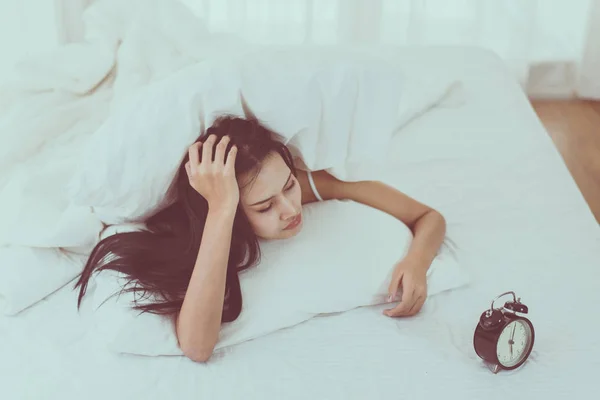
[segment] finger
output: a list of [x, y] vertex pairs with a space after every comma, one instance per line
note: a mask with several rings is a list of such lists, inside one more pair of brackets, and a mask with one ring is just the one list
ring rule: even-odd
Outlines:
[[416, 291], [412, 293], [412, 296], [407, 300], [407, 304], [406, 311], [403, 315], [403, 316], [407, 316], [411, 315], [411, 311], [415, 306], [418, 301], [419, 301], [419, 297]]
[[402, 278], [403, 277], [403, 273], [399, 273], [399, 274], [393, 276], [390, 283], [388, 290], [388, 301], [394, 301], [395, 298]]
[[384, 312], [386, 315], [395, 317], [407, 315], [408, 311], [411, 309], [414, 304], [416, 299], [413, 298], [414, 290], [411, 288], [404, 288], [401, 302], [395, 308], [386, 310]]
[[214, 135], [210, 135], [204, 143], [203, 145], [202, 152], [202, 164], [208, 164], [212, 163], [212, 161], [213, 147], [216, 140], [216, 136]]
[[426, 298], [426, 296], [422, 296], [424, 295], [418, 297], [415, 303], [408, 312], [409, 315], [414, 315], [418, 313], [421, 309], [425, 302]]
[[233, 145], [230, 150], [227, 156], [227, 159], [225, 165], [227, 171], [234, 172], [237, 153], [237, 146]]
[[414, 286], [407, 284], [403, 287], [403, 292], [401, 300], [402, 303], [408, 303], [411, 307], [414, 303], [415, 299], [415, 290]]
[[384, 310], [384, 314], [390, 317], [396, 317], [406, 315], [407, 312], [409, 308], [409, 306], [407, 303], [401, 302], [395, 308], [389, 309]]
[[223, 136], [219, 142], [216, 147], [215, 162], [219, 164], [219, 165], [223, 165], [225, 162], [225, 151], [230, 140], [229, 136]]
[[188, 151], [189, 155], [189, 163], [190, 171], [191, 173], [194, 169], [199, 163], [199, 150], [202, 145], [202, 142], [197, 142], [190, 146]]

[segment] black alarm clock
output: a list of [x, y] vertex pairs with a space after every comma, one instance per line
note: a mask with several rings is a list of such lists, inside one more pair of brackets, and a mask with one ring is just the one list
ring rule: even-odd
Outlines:
[[[479, 357], [483, 360], [494, 374], [501, 370], [512, 370], [521, 366], [528, 358], [533, 348], [535, 336], [534, 328], [531, 321], [519, 314], [528, 314], [528, 307], [520, 302], [520, 298], [516, 298], [515, 292], [509, 291], [498, 296], [493, 300], [490, 309], [483, 312], [475, 329], [473, 343], [475, 351]], [[507, 301], [502, 308], [494, 308], [494, 302], [503, 296], [511, 293], [514, 301]]]

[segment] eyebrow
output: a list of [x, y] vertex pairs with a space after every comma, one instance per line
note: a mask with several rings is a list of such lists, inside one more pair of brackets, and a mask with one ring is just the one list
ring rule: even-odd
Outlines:
[[[255, 206], [266, 202], [270, 200], [276, 196], [272, 196], [268, 198], [257, 202], [252, 204], [249, 205], [251, 206]], [[283, 186], [282, 190], [286, 187], [289, 182], [292, 175], [291, 171], [284, 185]]]

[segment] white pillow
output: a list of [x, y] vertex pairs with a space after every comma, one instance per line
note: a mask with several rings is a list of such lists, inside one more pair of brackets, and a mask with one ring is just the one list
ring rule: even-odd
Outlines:
[[255, 116], [284, 137], [294, 156], [301, 158], [310, 170], [326, 169], [340, 179], [353, 180], [343, 169], [347, 163], [380, 163], [395, 130], [442, 98], [452, 82], [446, 78], [437, 81], [428, 73], [420, 76], [414, 60], [411, 68], [402, 68], [405, 61], [374, 52], [369, 54], [349, 49], [327, 49], [293, 48], [285, 50], [257, 48], [238, 55], [223, 56], [191, 66], [166, 79], [150, 85], [119, 105], [88, 143], [69, 186], [70, 197], [74, 204], [92, 208], [101, 220], [108, 224], [141, 221], [172, 201], [165, 194], [189, 145], [222, 113], [245, 116], [243, 102]]
[[[386, 302], [388, 286], [395, 263], [403, 258], [411, 243], [412, 235], [409, 229], [397, 219], [376, 209], [355, 202], [331, 200], [326, 202], [309, 204], [304, 207], [304, 227], [296, 237], [282, 241], [261, 242], [262, 260], [259, 265], [241, 273], [240, 278], [243, 300], [243, 309], [238, 319], [223, 325], [216, 349], [224, 348], [298, 324], [319, 314], [347, 311], [358, 307], [378, 304]], [[133, 295], [114, 296], [102, 304], [110, 296], [119, 290], [117, 274], [113, 271], [99, 273], [95, 279], [97, 284], [93, 297], [94, 320], [98, 337], [114, 352], [154, 356], [163, 355], [183, 355], [177, 343], [174, 325], [170, 318], [149, 314], [139, 314], [129, 308]], [[465, 285], [469, 280], [468, 276], [448, 254], [439, 254], [428, 271], [428, 296]]]

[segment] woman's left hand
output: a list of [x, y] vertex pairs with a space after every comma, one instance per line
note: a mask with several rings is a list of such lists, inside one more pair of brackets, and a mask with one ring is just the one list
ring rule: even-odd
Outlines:
[[402, 297], [400, 303], [394, 308], [384, 310], [384, 314], [390, 317], [411, 316], [417, 314], [421, 309], [427, 298], [427, 267], [409, 258], [405, 258], [397, 264], [394, 270], [389, 288], [389, 294], [388, 301], [392, 301], [395, 299], [397, 292], [401, 284], [402, 290]]

